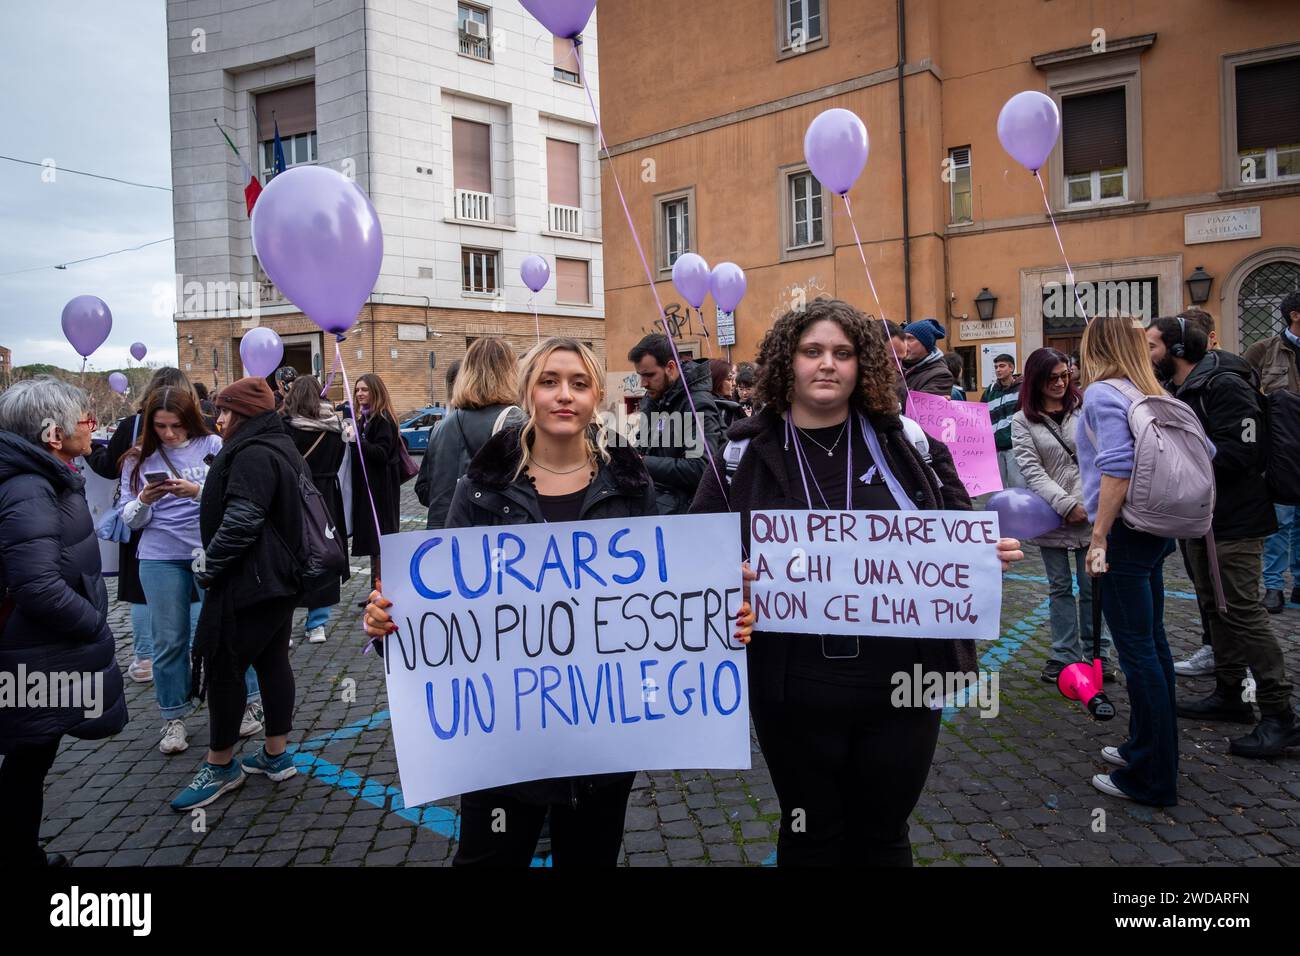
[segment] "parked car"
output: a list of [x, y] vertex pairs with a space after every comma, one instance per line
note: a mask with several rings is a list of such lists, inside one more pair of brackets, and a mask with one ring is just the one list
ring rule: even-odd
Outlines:
[[444, 417], [447, 409], [443, 406], [429, 406], [409, 413], [401, 418], [399, 432], [408, 452], [423, 452], [427, 449], [430, 435], [434, 426]]

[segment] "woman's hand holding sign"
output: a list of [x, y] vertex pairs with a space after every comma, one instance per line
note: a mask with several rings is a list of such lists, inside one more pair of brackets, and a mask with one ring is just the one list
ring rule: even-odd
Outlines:
[[396, 626], [385, 609], [392, 606], [392, 602], [384, 598], [381, 592], [382, 582], [376, 582], [380, 586], [371, 592], [365, 611], [364, 623], [366, 633], [369, 637], [379, 639], [396, 630]]
[[1010, 571], [1012, 565], [1016, 562], [1023, 560], [1024, 556], [1019, 540], [1014, 538], [1000, 538], [997, 544], [998, 557], [1002, 564], [1004, 573]]
[[743, 585], [743, 602], [737, 614], [734, 637], [739, 643], [747, 645], [750, 641], [756, 617], [750, 602], [750, 583], [757, 578], [756, 572], [752, 570], [747, 561], [741, 564]]

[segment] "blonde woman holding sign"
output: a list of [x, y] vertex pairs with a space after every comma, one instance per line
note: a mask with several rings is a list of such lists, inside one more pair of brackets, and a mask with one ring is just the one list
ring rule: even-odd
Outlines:
[[[894, 674], [971, 672], [978, 668], [972, 642], [830, 635], [814, 636], [766, 632], [753, 637], [748, 653], [751, 713], [782, 808], [777, 865], [911, 865], [907, 822], [927, 777], [937, 740], [941, 711], [899, 706], [891, 704]], [[749, 514], [755, 510], [971, 510], [971, 504], [947, 449], [897, 413], [894, 362], [883, 327], [841, 300], [820, 299], [779, 319], [760, 344], [757, 398], [764, 410], [733, 425], [726, 454], [729, 486], [725, 493], [709, 469], [692, 506], [692, 513], [740, 511], [744, 549], [749, 551]], [[996, 546], [1004, 565], [1021, 558], [1018, 541], [1003, 538]]]
[[[524, 417], [522, 425], [510, 424], [488, 439], [456, 486], [446, 524], [447, 528], [496, 526], [657, 516], [655, 489], [638, 455], [626, 445], [609, 446], [598, 415], [605, 373], [589, 348], [569, 338], [551, 338], [535, 346], [520, 362], [518, 401]], [[461, 801], [460, 842], [453, 865], [529, 866], [541, 829], [549, 811], [554, 866], [615, 866], [624, 831], [624, 818], [634, 772], [541, 780], [463, 794]], [[388, 601], [375, 590], [366, 611], [366, 632], [378, 638], [392, 630]], [[737, 638], [747, 635], [748, 629], [737, 629]]]

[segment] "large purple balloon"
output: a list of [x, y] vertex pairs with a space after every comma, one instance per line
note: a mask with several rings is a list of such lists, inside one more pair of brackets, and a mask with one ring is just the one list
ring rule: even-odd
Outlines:
[[260, 326], [251, 330], [241, 339], [239, 349], [241, 360], [247, 374], [251, 376], [267, 377], [280, 366], [284, 350], [283, 344], [279, 336], [272, 329]]
[[379, 219], [369, 199], [356, 184], [334, 170], [323, 166], [298, 166], [276, 176], [259, 197], [252, 214], [252, 237], [255, 251], [268, 277], [296, 306], [325, 331], [341, 336], [354, 324], [378, 277], [383, 257], [383, 237]]
[[68, 302], [62, 310], [61, 323], [64, 335], [78, 353], [87, 358], [107, 339], [112, 327], [112, 314], [104, 300], [92, 295], [79, 295]]
[[1005, 150], [1018, 162], [1032, 172], [1039, 170], [1050, 154], [1058, 138], [1060, 126], [1060, 114], [1055, 102], [1049, 97], [1039, 91], [1023, 91], [1010, 98], [1003, 107], [997, 120], [997, 134]]
[[810, 125], [806, 133], [804, 143], [805, 156], [809, 166], [819, 182], [838, 195], [846, 194], [862, 172], [869, 154], [869, 138], [865, 125], [857, 115], [846, 109], [834, 108], [820, 113]]
[[711, 288], [713, 296], [719, 310], [733, 313], [745, 294], [747, 284], [744, 272], [735, 263], [723, 262], [714, 267], [711, 276]]
[[520, 0], [521, 5], [536, 19], [554, 35], [561, 38], [574, 38], [583, 32], [595, 7], [596, 0]]
[[520, 271], [521, 277], [528, 288], [535, 293], [541, 290], [548, 282], [551, 272], [549, 265], [543, 257], [538, 255], [530, 255], [523, 261]]
[[108, 377], [108, 383], [110, 388], [115, 392], [119, 394], [125, 394], [129, 386], [128, 378], [122, 372], [113, 372]]
[[1010, 488], [992, 495], [987, 503], [986, 509], [996, 511], [1000, 517], [999, 527], [1002, 535], [1022, 539], [1033, 539], [1061, 527], [1063, 520], [1040, 495], [1023, 488]]
[[142, 361], [147, 353], [147, 348], [142, 342], [135, 342], [130, 347], [130, 354], [138, 361]]
[[710, 268], [707, 262], [697, 254], [688, 252], [678, 257], [672, 268], [672, 280], [676, 289], [693, 308], [699, 309], [709, 294], [710, 290]]

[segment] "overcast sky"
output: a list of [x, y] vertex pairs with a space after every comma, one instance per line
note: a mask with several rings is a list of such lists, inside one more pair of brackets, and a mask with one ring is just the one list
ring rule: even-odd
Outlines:
[[[42, 169], [0, 159], [0, 344], [12, 348], [14, 365], [44, 362], [77, 369], [81, 359], [63, 337], [59, 320], [64, 303], [78, 294], [95, 294], [109, 303], [114, 325], [107, 342], [91, 358], [91, 367], [102, 369], [127, 365], [129, 344], [140, 340], [150, 349], [146, 359], [175, 364], [176, 348], [169, 303], [155, 304], [159, 290], [169, 288], [174, 270], [171, 193], [88, 178], [59, 170], [53, 182], [42, 182]], [[165, 187], [171, 187], [165, 0], [43, 0], [37, 4], [7, 0], [0, 2], [0, 154], [39, 163], [51, 158], [59, 166]], [[53, 265], [162, 239], [163, 243], [58, 270]]]

